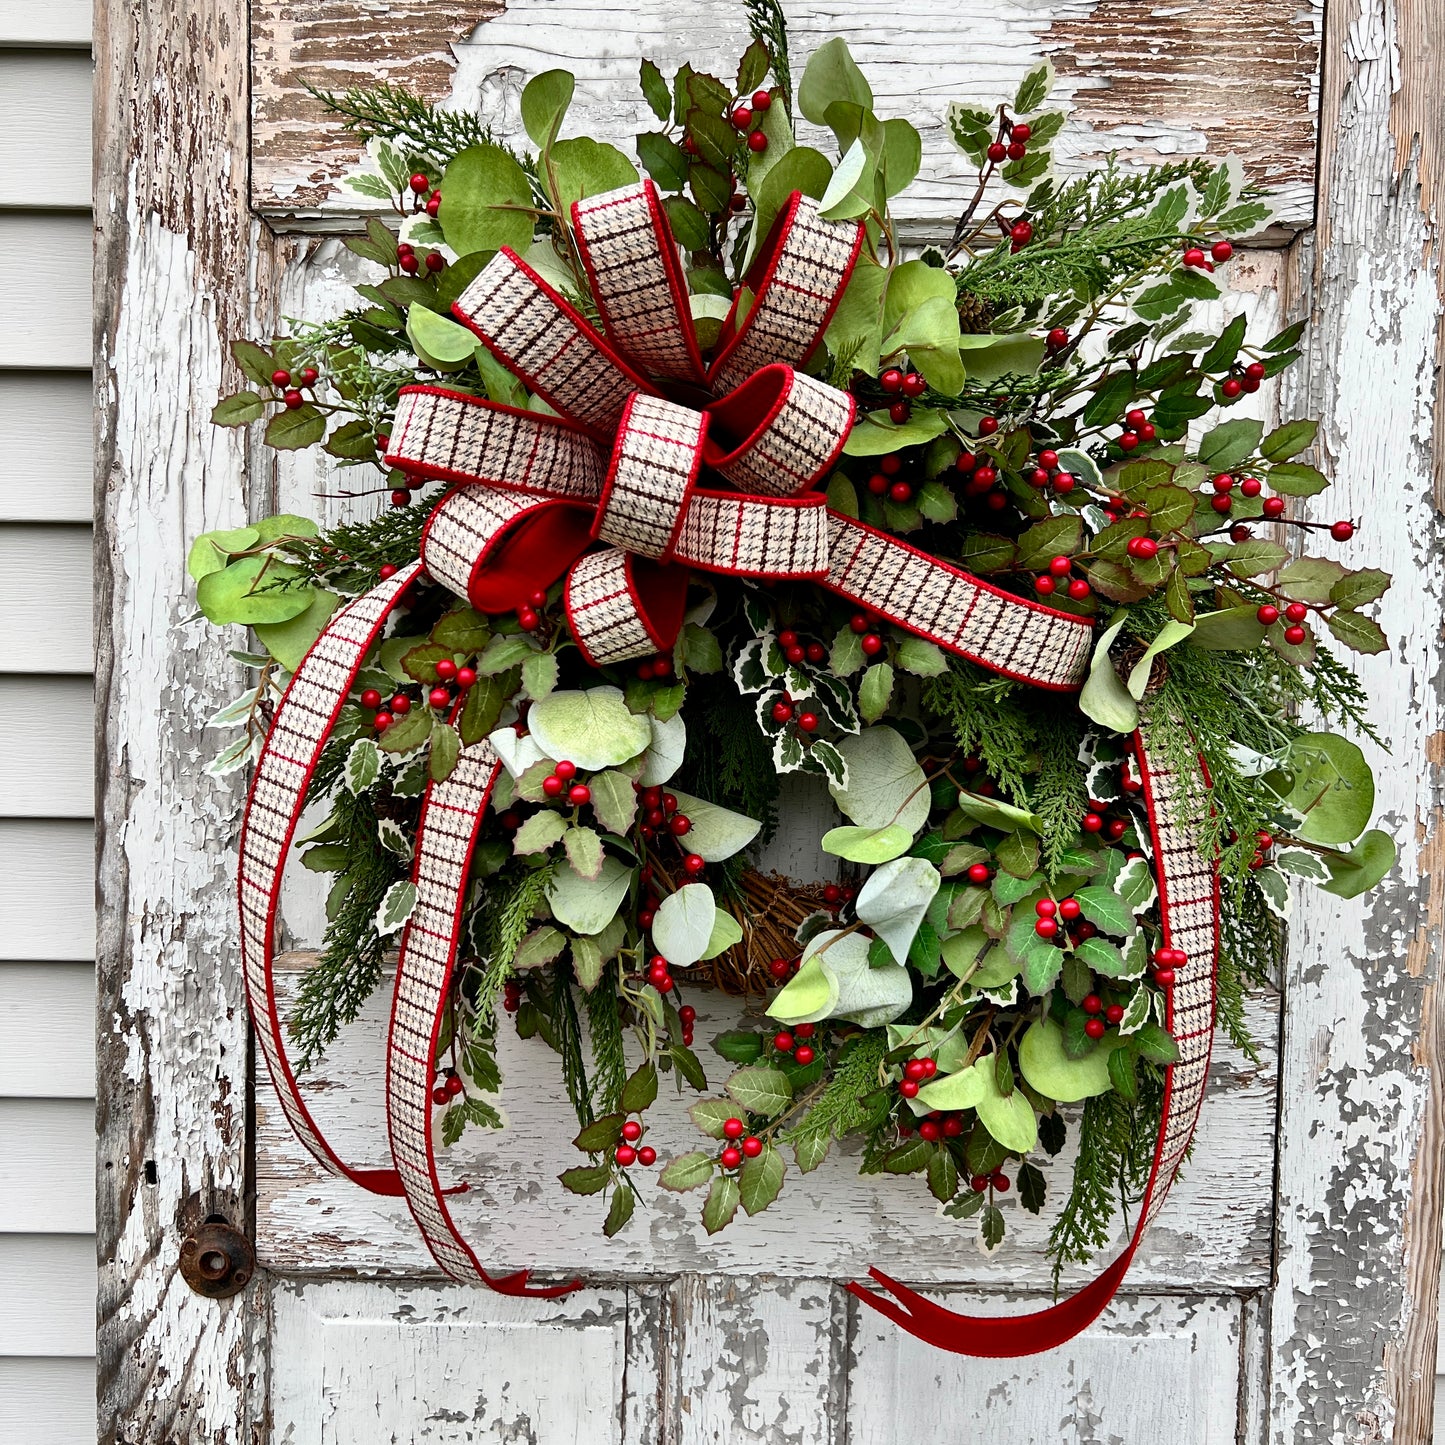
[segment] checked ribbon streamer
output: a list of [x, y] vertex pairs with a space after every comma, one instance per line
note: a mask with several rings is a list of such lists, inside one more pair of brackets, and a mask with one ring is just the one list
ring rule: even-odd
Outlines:
[[[527, 1271], [491, 1276], [453, 1223], [436, 1163], [430, 1089], [454, 969], [471, 858], [501, 762], [486, 739], [465, 747], [451, 776], [428, 787], [419, 824], [413, 875], [418, 901], [402, 938], [388, 1044], [387, 1116], [394, 1170], [359, 1170], [337, 1156], [311, 1117], [289, 1062], [273, 982], [274, 935], [282, 872], [314, 769], [358, 672], [409, 584], [425, 571], [485, 612], [509, 611], [562, 576], [569, 629], [589, 663], [603, 666], [670, 650], [681, 626], [690, 571], [810, 581], [995, 672], [1050, 691], [1078, 688], [1094, 646], [1089, 621], [1001, 591], [884, 533], [829, 509], [820, 485], [841, 453], [855, 418], [854, 399], [804, 372], [840, 300], [864, 239], [860, 225], [822, 220], [817, 203], [795, 192], [781, 212], [737, 295], [709, 364], [697, 344], [678, 252], [651, 181], [575, 203], [571, 220], [604, 335], [508, 248], [499, 252], [467, 287], [452, 312], [557, 415], [530, 412], [431, 386], [401, 392], [386, 461], [415, 477], [454, 483], [429, 518], [420, 560], [337, 612], [293, 677], [265, 744], [245, 811], [239, 877], [242, 959], [253, 1021], [285, 1114], [304, 1144], [326, 1168], [375, 1193], [405, 1196], [430, 1252], [449, 1276], [512, 1294], [558, 1296], [579, 1284], [530, 1285]], [[1117, 1260], [1092, 1284], [1050, 1309], [1013, 1319], [956, 1315], [874, 1270], [872, 1276], [894, 1299], [852, 1284], [854, 1293], [913, 1334], [953, 1352], [1007, 1357], [1053, 1347], [1085, 1328], [1113, 1296], [1188, 1147], [1203, 1096], [1212, 1036], [1218, 907], [1216, 872], [1197, 847], [1202, 788], [1169, 772], [1151, 745], [1146, 722], [1135, 747], [1148, 804], [1165, 943], [1188, 954], [1169, 993], [1169, 1020], [1181, 1057], [1169, 1070], [1154, 1165], [1133, 1236]]]

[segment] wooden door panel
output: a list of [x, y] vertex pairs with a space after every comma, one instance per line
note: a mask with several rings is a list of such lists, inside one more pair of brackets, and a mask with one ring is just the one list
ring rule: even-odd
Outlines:
[[[741, 1219], [710, 1240], [697, 1222], [700, 1197], [646, 1188], [647, 1206], [615, 1240], [601, 1237], [599, 1202], [566, 1194], [554, 1176], [584, 1159], [569, 1143], [577, 1128], [549, 1049], [501, 1029], [498, 1060], [515, 1093], [500, 1100], [509, 1127], [502, 1131], [471, 1130], [441, 1158], [444, 1179], [467, 1180], [470, 1190], [452, 1200], [453, 1214], [488, 1264], [602, 1278], [659, 1278], [690, 1270], [854, 1278], [870, 1263], [909, 1280], [1046, 1288], [1051, 1275], [1043, 1251], [1053, 1210], [1029, 1216], [1013, 1196], [1005, 1205], [1010, 1233], [1000, 1251], [987, 1258], [974, 1246], [972, 1229], [942, 1215], [919, 1180], [857, 1175], [853, 1152], [839, 1148], [813, 1175], [790, 1175], [781, 1199], [756, 1223]], [[1258, 1066], [1221, 1044], [1192, 1161], [1139, 1252], [1129, 1281], [1137, 1288], [1251, 1290], [1267, 1284], [1272, 1212], [1276, 1007], [1262, 999], [1251, 1005], [1250, 1025], [1262, 1048]], [[403, 1201], [372, 1196], [322, 1170], [294, 1137], [267, 1084], [256, 1091], [257, 1244], [264, 1263], [281, 1273], [414, 1276], [436, 1273]], [[387, 990], [380, 990], [302, 1085], [321, 1127], [345, 1158], [365, 1167], [387, 1162], [383, 1098]], [[664, 1159], [699, 1143], [682, 1107], [661, 1101], [649, 1136]], [[713, 992], [695, 993], [700, 1037], [745, 1023], [746, 1005]], [[281, 961], [279, 997], [284, 1014], [309, 955], [289, 955]], [[1067, 1149], [1046, 1169], [1054, 1204], [1067, 1192], [1073, 1150]], [[704, 1048], [703, 1062], [715, 1084], [730, 1066]]]
[[[934, 232], [956, 212], [961, 161], [944, 131], [943, 112], [952, 99], [993, 102], [1007, 97], [1030, 66], [1047, 55], [1060, 71], [1057, 99], [1074, 103], [1075, 138], [1060, 150], [1064, 167], [1079, 170], [1110, 149], [1152, 157], [1235, 151], [1272, 191], [1282, 224], [1296, 229], [1313, 215], [1320, 0], [1224, 0], [1205, 11], [1123, 0], [957, 0], [865, 0], [847, 6], [800, 0], [787, 6], [794, 51], [803, 58], [832, 34], [844, 31], [875, 92], [880, 114], [906, 116], [920, 129], [924, 144], [922, 173], [905, 198], [906, 219]], [[335, 88], [394, 80], [483, 113], [505, 137], [521, 137], [515, 105], [526, 77], [557, 66], [574, 71], [579, 83], [567, 130], [630, 147], [636, 133], [656, 126], [637, 86], [639, 56], [654, 58], [669, 75], [683, 59], [729, 77], [747, 40], [742, 5], [697, 6], [684, 0], [642, 0], [624, 10], [592, 0], [483, 0], [459, 7], [341, 5], [306, 24], [288, 0], [253, 3], [253, 203], [281, 224], [325, 225], [354, 211], [358, 199], [334, 184], [355, 163], [358, 147], [302, 88], [303, 81]]]
[[279, 1281], [271, 1292], [274, 1437], [291, 1445], [445, 1445], [452, 1442], [535, 1441], [556, 1445], [640, 1445], [656, 1440], [657, 1378], [652, 1362], [660, 1315], [655, 1297], [622, 1288], [587, 1290], [558, 1301], [516, 1299], [457, 1286], [391, 1285], [339, 1280], [326, 1282]]

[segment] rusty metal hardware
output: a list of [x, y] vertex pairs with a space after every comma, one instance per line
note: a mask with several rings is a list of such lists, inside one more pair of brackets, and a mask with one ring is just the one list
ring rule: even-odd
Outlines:
[[193, 1291], [206, 1297], [218, 1299], [233, 1296], [245, 1288], [255, 1273], [255, 1255], [250, 1241], [221, 1216], [211, 1216], [183, 1241], [180, 1248], [180, 1268], [182, 1276]]

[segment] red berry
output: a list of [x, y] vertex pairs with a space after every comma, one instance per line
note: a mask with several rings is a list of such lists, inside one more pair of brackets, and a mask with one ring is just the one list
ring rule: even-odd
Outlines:
[[282, 400], [288, 409], [297, 409], [304, 404], [304, 399], [300, 390], [288, 389], [283, 394]]
[[380, 707], [382, 700], [380, 692], [373, 688], [363, 691], [360, 696], [360, 704], [367, 709], [374, 710]]
[[1026, 142], [1030, 139], [1031, 133], [1031, 127], [1024, 123], [1015, 123], [1012, 128], [1010, 133], [1012, 138], [1019, 142]]
[[739, 1118], [734, 1117], [726, 1120], [723, 1126], [723, 1135], [730, 1140], [741, 1138], [746, 1131], [743, 1121]]
[[522, 630], [531, 632], [537, 628], [539, 621], [539, 615], [529, 606], [519, 610], [517, 614], [518, 623]]
[[568, 801], [575, 806], [581, 806], [590, 802], [591, 796], [590, 786], [577, 782], [568, 791]]
[[978, 457], [971, 453], [961, 452], [954, 464], [956, 470], [962, 474], [967, 475], [973, 471], [978, 462]]
[[375, 715], [373, 721], [373, 725], [376, 731], [381, 732], [386, 730], [393, 723], [393, 715], [384, 711], [378, 711]]
[[805, 653], [808, 661], [815, 664], [823, 662], [827, 655], [827, 650], [820, 642], [808, 643], [805, 649]]
[[1231, 542], [1239, 543], [1249, 540], [1252, 535], [1251, 529], [1243, 523], [1238, 523], [1231, 527], [1229, 535]]
[[630, 1143], [634, 1143], [641, 1138], [643, 1131], [642, 1125], [635, 1120], [628, 1120], [622, 1127], [621, 1133], [624, 1140]]
[[786, 1053], [791, 1052], [796, 1044], [793, 1035], [785, 1030], [775, 1034], [772, 1042], [775, 1050]]
[[810, 712], [805, 712], [798, 717], [797, 722], [798, 726], [802, 731], [810, 733], [817, 729], [819, 722], [817, 715]]
[[724, 1169], [734, 1169], [738, 1167], [742, 1159], [740, 1150], [730, 1145], [722, 1150], [719, 1161]]
[[656, 1150], [650, 1146], [644, 1146], [638, 1151], [637, 1158], [638, 1162], [645, 1167], [650, 1167], [656, 1162], [657, 1156]]
[[733, 125], [740, 130], [747, 130], [753, 120], [753, 113], [751, 107], [745, 103], [741, 103], [733, 108], [730, 118]]
[[927, 383], [921, 375], [915, 372], [909, 372], [904, 377], [902, 383], [902, 391], [905, 397], [914, 398], [922, 396], [927, 389]]
[[1124, 431], [1117, 440], [1118, 444], [1126, 453], [1136, 449], [1140, 441], [1137, 433], [1130, 431]]
[[989, 1181], [996, 1192], [1007, 1192], [1010, 1187], [1010, 1179], [1001, 1171], [997, 1171], [991, 1177]]
[[1007, 148], [1002, 142], [994, 142], [988, 146], [986, 153], [988, 160], [992, 163], [997, 164], [1005, 160], [1007, 156]]
[[891, 484], [889, 491], [890, 500], [898, 504], [906, 503], [912, 499], [913, 490], [910, 484], [904, 481], [898, 481]]
[[425, 174], [418, 172], [410, 176], [409, 183], [410, 189], [419, 195], [427, 193], [431, 189], [429, 180]]
[[816, 1025], [812, 1023], [804, 1023], [796, 1026], [793, 1031], [796, 1037], [800, 1039], [810, 1039], [816, 1034]]
[[416, 272], [419, 268], [420, 263], [414, 253], [406, 252], [398, 256], [397, 266], [404, 272], [411, 274]]
[[941, 1137], [941, 1129], [939, 1124], [932, 1120], [926, 1120], [919, 1124], [918, 1132], [920, 1137], [928, 1142], [935, 1142]]
[[771, 92], [765, 89], [759, 89], [751, 96], [751, 104], [753, 109], [760, 112], [768, 110], [772, 102]]
[[1283, 498], [1277, 497], [1269, 497], [1264, 500], [1262, 504], [1263, 515], [1269, 519], [1277, 519], [1283, 515], [1285, 508], [1285, 502]]
[[1123, 837], [1127, 829], [1127, 822], [1122, 819], [1114, 819], [1107, 824], [1105, 830], [1105, 836], [1111, 840], [1116, 841]]
[[1355, 531], [1354, 524], [1346, 519], [1333, 523], [1330, 529], [1330, 533], [1333, 539], [1338, 542], [1344, 542], [1350, 540]]
[[1271, 626], [1278, 621], [1280, 614], [1279, 609], [1271, 604], [1261, 604], [1257, 610], [1257, 621], [1265, 626]]
[[1221, 473], [1214, 477], [1211, 484], [1214, 491], [1218, 493], [1226, 493], [1232, 490], [1235, 483], [1234, 477], [1230, 474]]
[[775, 979], [780, 981], [787, 978], [792, 971], [790, 960], [783, 958], [775, 958], [769, 962], [769, 974]]
[[764, 1149], [763, 1141], [756, 1136], [747, 1136], [742, 1142], [741, 1149], [744, 1156], [748, 1158], [754, 1158], [760, 1155]]
[[972, 485], [985, 490], [995, 482], [998, 474], [996, 468], [986, 463], [976, 468], [974, 472]]
[[907, 401], [899, 401], [892, 404], [889, 408], [889, 414], [891, 421], [900, 425], [907, 421], [911, 413], [911, 407]]
[[454, 1073], [449, 1073], [445, 1083], [446, 1092], [451, 1097], [456, 1097], [464, 1091], [464, 1085], [460, 1077]]
[[1087, 811], [1082, 820], [1082, 828], [1087, 832], [1096, 833], [1100, 832], [1103, 826], [1103, 819], [1096, 813]]
[[967, 875], [970, 881], [975, 884], [985, 884], [989, 882], [990, 876], [990, 871], [987, 864], [980, 862], [970, 866], [967, 871]]
[[920, 1081], [927, 1077], [928, 1072], [923, 1060], [916, 1058], [908, 1061], [904, 1069], [905, 1078]]
[[1036, 592], [1041, 595], [1051, 595], [1056, 590], [1057, 584], [1056, 579], [1047, 573], [1035, 578], [1033, 586]]
[[1048, 484], [1050, 477], [1049, 472], [1040, 466], [1031, 470], [1028, 476], [1029, 483], [1036, 488], [1042, 488]]
[[679, 837], [686, 835], [690, 831], [691, 825], [690, 819], [685, 815], [678, 813], [669, 820], [668, 826], [672, 834]]
[[1125, 1012], [1124, 1006], [1117, 1004], [1109, 1004], [1105, 1010], [1105, 1017], [1108, 1023], [1117, 1025], [1123, 1019]]
[[433, 1103], [439, 1105], [446, 1104], [449, 1100], [451, 1096], [445, 1086], [438, 1086], [431, 1091], [431, 1096]]
[[649, 982], [659, 993], [666, 994], [675, 986], [669, 974], [661, 973], [659, 975], [649, 978]]
[[1036, 902], [1035, 909], [1038, 917], [1054, 917], [1057, 912], [1057, 904], [1052, 898], [1043, 898]]
[[1106, 1031], [1107, 1026], [1102, 1018], [1092, 1017], [1084, 1023], [1084, 1032], [1089, 1038], [1097, 1040], [1103, 1037]]
[[802, 1044], [797, 1047], [794, 1053], [795, 1061], [800, 1065], [806, 1066], [815, 1060], [815, 1052], [812, 1047]]
[[997, 418], [991, 415], [986, 415], [981, 418], [978, 425], [978, 429], [981, 435], [988, 436], [995, 434], [999, 428], [999, 423]]
[[410, 698], [403, 694], [396, 694], [391, 701], [391, 711], [396, 714], [404, 715], [410, 711], [411, 703]]
[[439, 272], [445, 267], [446, 263], [445, 258], [438, 252], [429, 252], [426, 257], [425, 264], [428, 271], [434, 272]]
[[790, 704], [780, 701], [773, 705], [771, 712], [774, 721], [781, 724], [790, 721], [793, 715], [793, 710]]
[[761, 130], [754, 130], [748, 137], [747, 143], [749, 150], [755, 153], [761, 153], [765, 151], [769, 144], [768, 136]]
[[1227, 494], [1214, 495], [1210, 500], [1212, 508], [1221, 515], [1230, 513], [1232, 506], [1232, 500]]
[[1284, 610], [1285, 619], [1292, 623], [1298, 623], [1304, 621], [1308, 614], [1308, 608], [1301, 602], [1291, 602]]
[[431, 217], [435, 218], [439, 213], [442, 197], [439, 191], [431, 196], [427, 202], [425, 208], [427, 214]]
[[448, 681], [453, 680], [457, 676], [458, 670], [456, 663], [447, 657], [438, 661], [435, 669], [439, 678]]
[[1055, 918], [1038, 918], [1034, 926], [1036, 934], [1042, 938], [1051, 939], [1058, 934], [1060, 925]]
[[1206, 259], [1203, 251], [1197, 247], [1190, 247], [1183, 252], [1182, 264], [1187, 267], [1201, 267]]
[[1233, 246], [1226, 240], [1221, 240], [1214, 243], [1210, 250], [1213, 261], [1220, 263], [1228, 261], [1233, 256]]
[[1169, 986], [1173, 984], [1176, 976], [1174, 969], [1170, 967], [1159, 968], [1154, 971], [1155, 980], [1162, 986]]
[[1081, 906], [1076, 898], [1070, 897], [1061, 901], [1058, 906], [1058, 915], [1067, 921], [1072, 921], [1080, 916]]
[[881, 473], [874, 473], [868, 478], [867, 485], [871, 494], [881, 496], [886, 493], [890, 485], [887, 477]]
[[693, 853], [686, 855], [683, 861], [684, 871], [693, 876], [698, 876], [705, 870], [706, 862], [700, 855]]
[[898, 1091], [904, 1098], [913, 1098], [918, 1094], [920, 1085], [917, 1080], [906, 1078], [898, 1084]]
[[1249, 364], [1245, 369], [1245, 376], [1247, 380], [1262, 381], [1266, 374], [1266, 368], [1264, 364], [1256, 361]]
[[564, 781], [553, 773], [542, 780], [542, 790], [547, 797], [557, 797], [561, 795], [565, 787]]
[[1141, 536], [1130, 539], [1126, 546], [1126, 551], [1129, 556], [1138, 559], [1146, 560], [1154, 558], [1157, 554], [1159, 549], [1158, 543], [1155, 539], [1145, 536]]
[[976, 1193], [983, 1193], [988, 1189], [990, 1181], [990, 1176], [980, 1174], [971, 1177], [969, 1183], [970, 1189]]
[[881, 651], [884, 645], [881, 637], [874, 633], [867, 633], [862, 637], [860, 645], [865, 655], [872, 656]]
[[1057, 453], [1052, 450], [1047, 449], [1040, 452], [1038, 459], [1039, 465], [1047, 469], [1052, 470], [1058, 466], [1059, 459]]
[[1252, 498], [1259, 495], [1263, 485], [1258, 478], [1246, 477], [1240, 483], [1240, 490], [1242, 495]]
[[1080, 1006], [1087, 1014], [1098, 1014], [1102, 1012], [1104, 1007], [1102, 999], [1097, 995], [1092, 993], [1085, 996]]
[[1292, 625], [1285, 628], [1284, 633], [1284, 639], [1287, 644], [1297, 646], [1304, 642], [1307, 634], [1304, 627], [1297, 625]]
[[291, 375], [289, 371], [284, 369], [276, 369], [271, 376], [272, 385], [278, 388], [284, 388], [289, 386], [291, 381]]
[[1088, 597], [1091, 593], [1090, 585], [1084, 578], [1075, 578], [1069, 582], [1067, 590], [1069, 596], [1072, 600], [1081, 601]]
[[1221, 393], [1225, 398], [1232, 399], [1237, 398], [1244, 389], [1239, 379], [1231, 377], [1222, 382], [1220, 388]]
[[1025, 143], [1015, 141], [1009, 144], [1006, 151], [1007, 157], [1011, 160], [1020, 160], [1027, 154]]
[[879, 379], [880, 388], [887, 394], [899, 394], [902, 390], [904, 377], [902, 371], [896, 368], [889, 368], [881, 373]]
[[1069, 342], [1068, 332], [1063, 328], [1053, 328], [1047, 333], [1046, 344], [1049, 350], [1054, 351], [1062, 350]]
[[1050, 572], [1058, 578], [1068, 574], [1072, 565], [1071, 559], [1067, 556], [1057, 555], [1050, 560], [1049, 567]]
[[428, 697], [429, 704], [433, 708], [442, 708], [449, 705], [452, 700], [451, 693], [447, 688], [439, 686], [430, 690]]

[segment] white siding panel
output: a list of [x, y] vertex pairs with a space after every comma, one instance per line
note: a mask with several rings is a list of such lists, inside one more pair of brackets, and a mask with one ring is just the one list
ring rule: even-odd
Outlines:
[[[0, 206], [44, 206], [89, 209], [91, 184], [90, 137], [91, 60], [86, 52], [0, 50]], [[44, 137], [46, 143], [37, 146], [37, 137]]]
[[0, 660], [0, 670], [7, 672], [83, 674], [92, 670], [93, 638], [91, 529], [86, 526], [37, 524], [0, 528]]
[[93, 688], [89, 678], [0, 676], [0, 715], [6, 719], [5, 745], [0, 750], [0, 817], [90, 818], [94, 809], [93, 757], [94, 753]]
[[90, 1359], [44, 1358], [0, 1358], [0, 1441], [5, 1445], [92, 1445], [96, 1438], [94, 1365]]
[[0, 269], [0, 367], [23, 369], [85, 369], [91, 365], [91, 220], [85, 215], [0, 213], [0, 255], [26, 258], [26, 264], [8, 264]]
[[0, 521], [89, 522], [93, 516], [93, 454], [91, 374], [87, 372], [45, 374], [0, 373], [0, 455], [6, 460], [6, 482], [0, 489]]
[[82, 961], [94, 958], [95, 936], [93, 832], [86, 822], [0, 820], [0, 957], [31, 961]]
[[39, 963], [0, 963], [0, 1098], [91, 1099], [94, 1093], [95, 987], [94, 970], [91, 964]]
[[87, 1233], [94, 1230], [94, 1105], [87, 1099], [0, 1099], [0, 1232], [43, 1234]]
[[46, 46], [90, 48], [92, 32], [92, 7], [88, 0], [47, 0], [42, 5], [30, 0], [0, 0], [0, 45]]
[[4, 1286], [4, 1308], [0, 1310], [0, 1356], [94, 1357], [96, 1268], [94, 1239], [87, 1235], [0, 1234], [0, 1279]]

